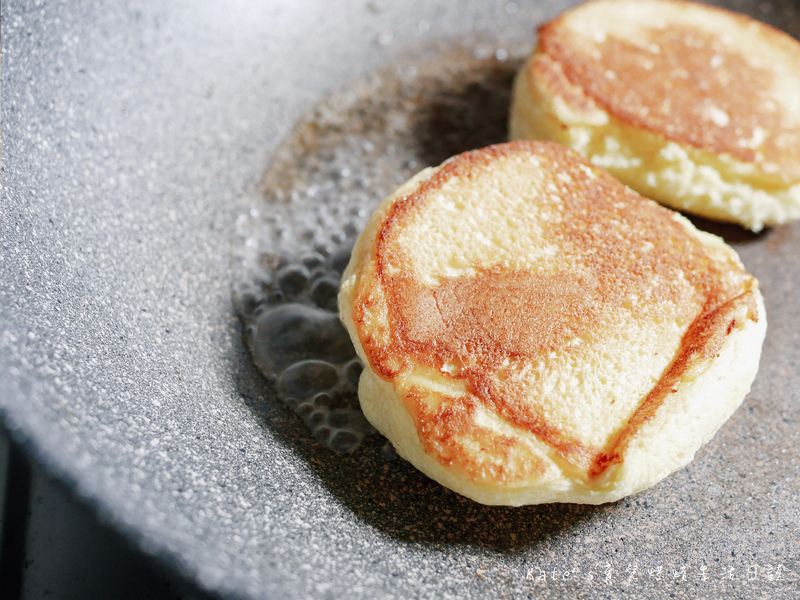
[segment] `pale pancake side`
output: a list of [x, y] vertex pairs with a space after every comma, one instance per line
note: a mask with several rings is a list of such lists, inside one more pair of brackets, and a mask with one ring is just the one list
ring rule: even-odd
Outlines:
[[[638, 196], [573, 153], [553, 144], [517, 142], [460, 155], [436, 170], [425, 170], [379, 206], [358, 242], [342, 284], [340, 312], [368, 369], [362, 377], [360, 396], [366, 416], [419, 468], [457, 491], [484, 502], [512, 504], [569, 500], [571, 494], [586, 502], [601, 502], [650, 484], [670, 472], [710, 436], [741, 401], [755, 373], [765, 322], [756, 280], [743, 271], [734, 252], [717, 238], [696, 231], [686, 220]], [[731, 347], [737, 375], [720, 387], [722, 404], [707, 433], [692, 425], [684, 432], [682, 450], [644, 466], [631, 466], [628, 454], [665, 414], [663, 407], [692, 403], [691, 389], [703, 388], [704, 374], [713, 372]], [[743, 346], [751, 355], [738, 356]]]
[[520, 72], [515, 88], [510, 122], [511, 138], [547, 138], [577, 149], [636, 190], [670, 206], [712, 218], [739, 223], [754, 230], [800, 218], [800, 42], [752, 19], [713, 7], [669, 0], [597, 0], [578, 7], [540, 28], [537, 50]]

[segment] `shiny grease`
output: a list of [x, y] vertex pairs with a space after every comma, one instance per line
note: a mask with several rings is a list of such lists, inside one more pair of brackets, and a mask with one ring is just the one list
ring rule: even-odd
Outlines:
[[234, 249], [234, 303], [244, 325], [244, 335], [257, 368], [274, 384], [279, 398], [299, 414], [319, 442], [341, 454], [355, 451], [373, 430], [358, 405], [357, 384], [362, 367], [337, 313], [338, 285], [356, 238], [374, 207], [396, 187], [424, 167], [437, 165], [454, 154], [505, 140], [511, 83], [519, 60], [509, 60], [507, 50], [489, 53], [452, 48], [438, 61], [420, 66], [413, 64], [384, 71], [355, 82], [329, 97], [301, 117], [288, 137], [280, 144], [247, 213], [239, 216]]

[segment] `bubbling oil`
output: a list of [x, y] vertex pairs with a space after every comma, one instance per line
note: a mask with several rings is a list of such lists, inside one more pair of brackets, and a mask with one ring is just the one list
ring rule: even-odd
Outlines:
[[520, 59], [508, 59], [509, 51], [477, 52], [468, 48], [450, 48], [429, 63], [401, 65], [353, 82], [303, 115], [277, 150], [247, 213], [239, 216], [234, 247], [234, 303], [244, 325], [244, 335], [256, 366], [274, 384], [279, 398], [301, 416], [317, 440], [335, 452], [350, 453], [357, 449], [366, 437], [375, 433], [358, 406], [357, 386], [362, 367], [336, 309], [339, 282], [357, 236], [374, 207], [400, 184], [425, 167], [437, 165], [455, 154], [505, 140], [511, 84]]

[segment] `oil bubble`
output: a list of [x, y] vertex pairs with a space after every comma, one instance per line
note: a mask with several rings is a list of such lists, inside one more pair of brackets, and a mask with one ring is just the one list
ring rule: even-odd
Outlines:
[[[515, 52], [484, 41], [477, 52], [478, 42], [452, 49], [429, 63], [413, 63], [407, 70], [390, 68], [355, 81], [303, 114], [288, 137], [279, 144], [251, 204], [236, 220], [233, 297], [255, 365], [274, 383], [277, 397], [298, 413], [318, 441], [337, 453], [355, 452], [367, 436], [377, 434], [361, 412], [357, 396], [358, 381], [363, 368], [337, 312], [338, 286], [357, 236], [375, 206], [399, 184], [423, 167], [437, 165], [454, 154], [504, 140], [512, 80], [527, 46]], [[388, 457], [396, 456], [390, 445], [382, 453]], [[382, 41], [391, 42], [392, 34], [387, 30]]]

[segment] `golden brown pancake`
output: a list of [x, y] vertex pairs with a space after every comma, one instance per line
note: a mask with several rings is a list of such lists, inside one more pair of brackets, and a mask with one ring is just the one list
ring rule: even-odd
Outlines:
[[766, 323], [757, 281], [744, 271], [734, 251], [715, 236], [697, 231], [685, 218], [633, 192], [576, 153], [553, 143], [518, 141], [458, 155], [435, 169], [425, 169], [378, 206], [356, 244], [340, 290], [340, 314], [365, 365], [358, 392], [365, 415], [395, 446], [399, 454], [445, 486], [482, 503], [515, 505], [545, 502], [607, 502], [649, 486], [688, 462], [742, 401], [755, 375]]
[[784, 33], [742, 15], [701, 4], [671, 0], [595, 0], [567, 12], [540, 28], [537, 50], [519, 73], [515, 88], [510, 125], [512, 138], [549, 139], [575, 148], [634, 189], [669, 206], [711, 218], [739, 223], [754, 230], [800, 218], [800, 43]]

